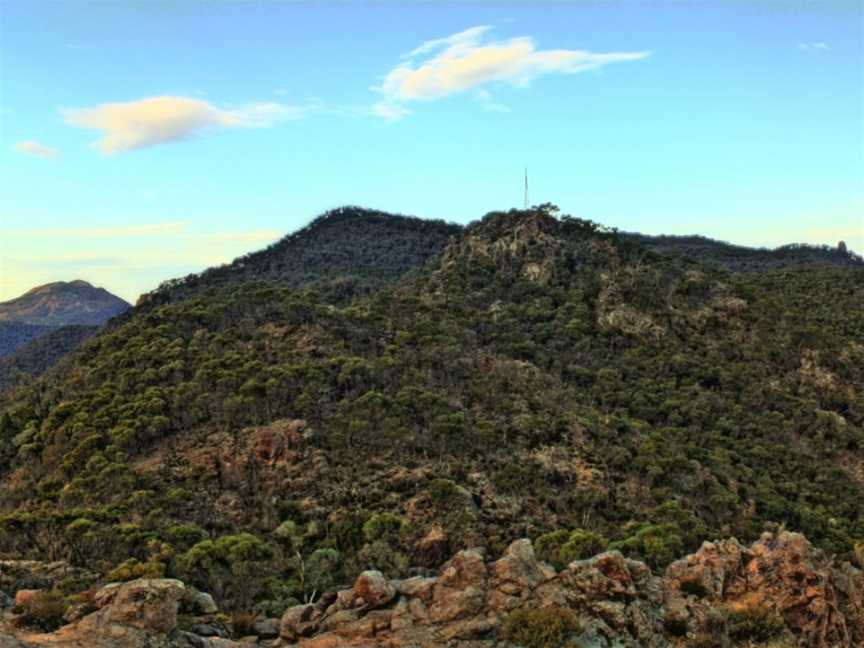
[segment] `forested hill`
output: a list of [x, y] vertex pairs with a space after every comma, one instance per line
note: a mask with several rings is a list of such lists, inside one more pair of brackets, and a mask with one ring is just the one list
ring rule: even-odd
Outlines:
[[[548, 205], [534, 210], [492, 213], [456, 236], [421, 269], [348, 304], [269, 280], [235, 283], [141, 310], [99, 334], [0, 410], [0, 556], [64, 558], [114, 579], [156, 574], [176, 575], [214, 594], [225, 608], [279, 614], [288, 604], [352, 581], [361, 570], [374, 567], [394, 577], [437, 566], [458, 548], [480, 546], [496, 557], [517, 537], [533, 537], [541, 557], [559, 566], [609, 547], [643, 559], [658, 570], [705, 540], [733, 535], [747, 542], [777, 525], [805, 533], [814, 544], [845, 560], [864, 539], [864, 295], [864, 269], [820, 265], [735, 275], [685, 259], [657, 255], [589, 221], [562, 217]], [[329, 230], [346, 247], [341, 227]]]
[[842, 245], [831, 247], [826, 245], [788, 244], [773, 249], [746, 247], [695, 235], [685, 236], [660, 235], [654, 236], [635, 233], [622, 233], [621, 236], [632, 240], [647, 248], [661, 254], [674, 255], [691, 258], [706, 264], [715, 265], [732, 272], [750, 272], [777, 269], [799, 265], [823, 265], [864, 268], [864, 259]]
[[149, 306], [177, 301], [207, 289], [250, 280], [272, 280], [291, 287], [315, 287], [339, 300], [365, 294], [391, 282], [413, 268], [421, 266], [441, 251], [451, 237], [461, 232], [460, 226], [442, 221], [428, 220], [356, 207], [346, 206], [322, 214], [305, 227], [288, 235], [267, 248], [235, 259], [232, 263], [164, 283], [156, 290], [141, 297], [139, 304]]

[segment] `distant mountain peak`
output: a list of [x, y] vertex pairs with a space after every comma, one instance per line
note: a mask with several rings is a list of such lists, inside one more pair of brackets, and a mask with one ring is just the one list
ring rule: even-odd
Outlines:
[[73, 324], [86, 325], [99, 325], [130, 307], [128, 303], [104, 289], [95, 287], [88, 282], [80, 279], [54, 282], [34, 287], [19, 297], [0, 304], [0, 321], [46, 326], [60, 326]]

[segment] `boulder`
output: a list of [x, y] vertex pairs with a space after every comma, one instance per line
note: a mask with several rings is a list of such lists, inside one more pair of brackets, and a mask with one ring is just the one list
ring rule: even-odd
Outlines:
[[209, 615], [218, 613], [218, 608], [212, 596], [208, 593], [202, 592], [194, 588], [187, 586], [186, 593], [181, 601], [181, 611], [188, 612], [194, 615]]
[[380, 571], [364, 571], [356, 580], [353, 589], [354, 594], [356, 598], [361, 600], [363, 605], [373, 609], [387, 604], [393, 599], [396, 593], [395, 587], [387, 580]]
[[158, 633], [169, 633], [176, 628], [179, 603], [186, 593], [186, 588], [181, 581], [173, 579], [138, 579], [126, 583], [108, 585], [95, 596], [104, 623], [131, 627]]
[[276, 618], [262, 618], [255, 621], [252, 628], [255, 635], [260, 638], [267, 639], [277, 638], [279, 636], [280, 628], [280, 620]]

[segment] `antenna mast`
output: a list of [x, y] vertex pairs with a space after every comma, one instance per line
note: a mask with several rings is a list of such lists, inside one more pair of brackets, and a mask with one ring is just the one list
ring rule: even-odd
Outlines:
[[528, 180], [527, 167], [525, 168], [524, 185], [524, 209], [527, 210], [528, 208]]

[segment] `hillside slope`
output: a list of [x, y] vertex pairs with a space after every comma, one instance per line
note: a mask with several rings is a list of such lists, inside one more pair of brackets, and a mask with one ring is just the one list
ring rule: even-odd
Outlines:
[[644, 247], [661, 254], [682, 256], [698, 260], [703, 263], [717, 266], [731, 272], [750, 272], [779, 269], [801, 265], [817, 265], [864, 268], [864, 259], [846, 248], [844, 243], [832, 248], [826, 245], [790, 244], [771, 249], [741, 246], [700, 236], [673, 236], [667, 235], [653, 236], [635, 233], [627, 233], [621, 235], [638, 243]]
[[63, 357], [79, 346], [82, 342], [99, 330], [99, 326], [70, 325], [49, 328], [48, 332], [40, 331], [42, 334], [17, 347], [11, 353], [0, 357], [0, 394], [38, 377], [53, 366]]
[[37, 338], [42, 335], [55, 329], [55, 327], [16, 322], [0, 321], [0, 357], [11, 353], [20, 347]]
[[734, 276], [688, 260], [660, 256], [587, 221], [561, 217], [546, 207], [526, 212], [491, 213], [453, 239], [425, 268], [348, 305], [272, 282], [243, 282], [139, 310], [94, 338], [0, 412], [0, 555], [68, 560], [115, 576], [171, 573], [213, 593], [225, 607], [279, 613], [290, 603], [350, 581], [371, 566], [393, 577], [437, 567], [459, 548], [480, 547], [497, 557], [518, 537], [534, 538], [540, 556], [557, 566], [611, 547], [660, 569], [709, 538], [733, 536], [748, 542], [779, 523], [806, 534], [814, 544], [844, 560], [864, 538], [864, 312], [864, 270], [815, 266]]

